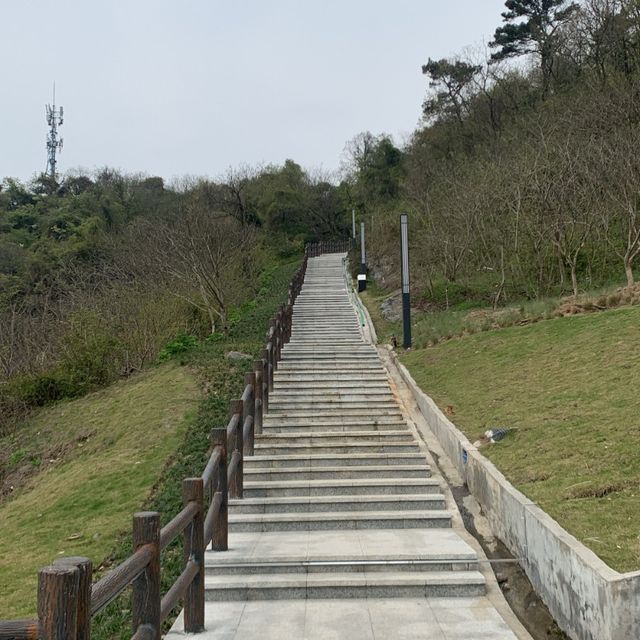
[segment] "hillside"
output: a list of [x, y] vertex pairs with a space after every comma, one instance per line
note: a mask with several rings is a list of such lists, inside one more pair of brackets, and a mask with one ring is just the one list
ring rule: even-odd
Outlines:
[[486, 429], [494, 427], [514, 429], [505, 440], [482, 449], [484, 454], [495, 463], [511, 482], [616, 570], [628, 571], [640, 569], [640, 544], [636, 518], [640, 503], [640, 463], [636, 448], [640, 437], [638, 389], [640, 372], [640, 307], [626, 307], [599, 313], [546, 320], [530, 325], [481, 332], [399, 355], [422, 389], [443, 409], [447, 409], [456, 425], [474, 442]]
[[[121, 531], [128, 528], [132, 514], [148, 499], [151, 489], [183, 438], [189, 421], [193, 423], [200, 395], [195, 377], [185, 368], [170, 363], [74, 401], [65, 402], [38, 412], [13, 436], [0, 439], [0, 449], [4, 458], [2, 465], [14, 483], [24, 482], [0, 503], [0, 568], [3, 578], [0, 588], [0, 619], [21, 617], [34, 612], [38, 568], [48, 565], [57, 555], [81, 555], [91, 557], [97, 567], [112, 550]], [[40, 473], [25, 478], [29, 469], [40, 469]]]

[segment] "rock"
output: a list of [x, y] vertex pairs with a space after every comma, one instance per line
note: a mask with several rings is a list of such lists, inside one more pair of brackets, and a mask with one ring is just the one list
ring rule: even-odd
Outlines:
[[402, 298], [400, 292], [395, 292], [381, 303], [380, 308], [381, 313], [384, 319], [389, 322], [398, 322], [402, 317]]
[[251, 359], [251, 355], [236, 351], [231, 351], [225, 354], [228, 359], [235, 360], [249, 360]]

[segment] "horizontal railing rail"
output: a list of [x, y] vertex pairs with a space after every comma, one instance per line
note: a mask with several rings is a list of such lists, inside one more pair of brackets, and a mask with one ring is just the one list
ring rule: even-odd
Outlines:
[[317, 257], [324, 254], [333, 253], [347, 253], [351, 248], [353, 242], [351, 238], [324, 240], [313, 243], [308, 243], [305, 248], [305, 252], [308, 257]]
[[[156, 512], [140, 512], [133, 515], [133, 553], [92, 585], [92, 563], [87, 557], [60, 558], [38, 572], [37, 619], [0, 621], [0, 640], [89, 640], [91, 633], [91, 619], [131, 586], [132, 590], [132, 640], [160, 640], [162, 624], [181, 601], [184, 607], [184, 631], [189, 634], [204, 631], [204, 555], [207, 547], [219, 552], [228, 551], [228, 498], [241, 499], [243, 495], [243, 458], [254, 454], [254, 435], [262, 433], [263, 417], [268, 408], [274, 373], [282, 356], [282, 349], [290, 339], [294, 303], [302, 288], [310, 253], [306, 249], [303, 261], [290, 283], [286, 304], [281, 305], [272, 319], [261, 358], [253, 362], [253, 370], [245, 375], [245, 387], [240, 399], [231, 401], [228, 426], [211, 430], [211, 452], [201, 476], [183, 479], [183, 509], [160, 529], [160, 514]], [[183, 540], [183, 569], [163, 597], [160, 589], [161, 553], [181, 535]], [[323, 244], [322, 253], [335, 245]]]

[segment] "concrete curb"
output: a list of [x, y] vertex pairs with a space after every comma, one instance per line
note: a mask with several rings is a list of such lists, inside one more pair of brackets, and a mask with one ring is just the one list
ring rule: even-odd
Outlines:
[[484, 457], [420, 388], [393, 351], [389, 353], [404, 381], [411, 391], [421, 412], [442, 448], [474, 497], [478, 500], [495, 534], [519, 560], [535, 589], [547, 606], [561, 628], [570, 636], [578, 640], [629, 640], [640, 637], [640, 572], [620, 574], [609, 567], [589, 549], [566, 531], [537, 505], [516, 489], [492, 463]]

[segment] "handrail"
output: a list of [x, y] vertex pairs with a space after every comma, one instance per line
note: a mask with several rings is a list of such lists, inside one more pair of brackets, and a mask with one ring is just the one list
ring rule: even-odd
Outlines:
[[[229, 419], [225, 428], [212, 429], [210, 456], [200, 477], [184, 479], [182, 486], [184, 506], [164, 527], [160, 528], [160, 514], [153, 512], [136, 513], [133, 519], [133, 550], [131, 555], [92, 585], [90, 560], [86, 558], [61, 558], [39, 572], [38, 605], [39, 618], [35, 620], [0, 621], [0, 640], [89, 640], [91, 618], [106, 607], [131, 585], [133, 594], [132, 614], [134, 631], [132, 638], [138, 640], [158, 640], [163, 622], [180, 600], [184, 600], [184, 629], [188, 634], [204, 631], [204, 550], [210, 544], [213, 551], [226, 551], [228, 547], [228, 500], [243, 498], [243, 457], [253, 455], [255, 433], [261, 433], [263, 417], [269, 406], [269, 396], [273, 388], [274, 372], [278, 367], [284, 345], [290, 341], [294, 303], [302, 288], [309, 257], [331, 251], [342, 251], [345, 241], [325, 241], [317, 245], [308, 245], [301, 265], [291, 280], [286, 304], [281, 305], [271, 320], [262, 357], [253, 363], [253, 370], [245, 375], [245, 386], [240, 399], [231, 402]], [[162, 598], [160, 591], [160, 553], [182, 534], [185, 563], [180, 575]], [[205, 496], [209, 499], [205, 511]]]
[[206, 487], [215, 476], [216, 471], [224, 454], [222, 445], [216, 445], [213, 450], [208, 462], [202, 475], [203, 482]]
[[138, 549], [130, 556], [119, 565], [94, 584], [91, 591], [91, 616], [95, 615], [111, 602], [126, 588], [132, 583], [148, 565], [153, 555], [153, 550], [149, 544]]
[[12, 621], [0, 621], [0, 639], [5, 640], [38, 640], [40, 636], [39, 620], [14, 620]]
[[195, 517], [199, 507], [196, 502], [190, 502], [166, 525], [161, 529], [160, 536], [160, 551], [164, 550], [169, 544], [189, 526]]
[[198, 562], [190, 559], [187, 563], [185, 568], [179, 577], [162, 599], [161, 602], [161, 619], [164, 620], [184, 595], [186, 590], [200, 571], [200, 566]]

